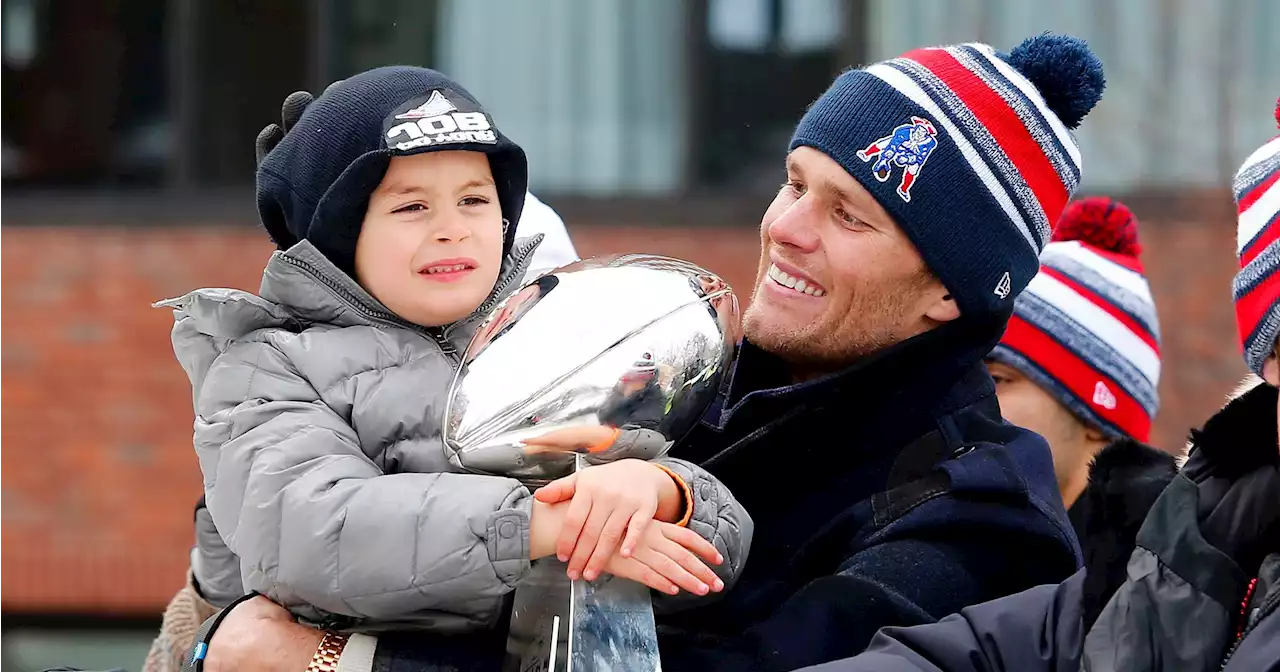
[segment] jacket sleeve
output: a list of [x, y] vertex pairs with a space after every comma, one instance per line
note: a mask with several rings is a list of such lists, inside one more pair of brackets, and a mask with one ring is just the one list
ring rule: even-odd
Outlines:
[[[704, 469], [684, 460], [666, 457], [656, 461], [684, 483], [688, 507], [686, 526], [714, 545], [724, 559], [722, 565], [710, 567], [725, 584], [725, 591], [731, 590], [744, 568], [750, 549], [753, 532], [753, 522], [746, 510], [733, 496], [726, 486]], [[655, 611], [665, 613], [693, 606], [718, 597], [724, 592], [700, 596], [683, 592], [675, 596], [662, 594], [655, 591], [653, 595]]]
[[278, 348], [266, 342], [240, 342], [229, 345], [211, 366], [197, 395], [195, 442], [202, 469], [209, 513], [231, 551], [241, 558], [247, 589], [263, 589], [283, 605], [306, 603], [331, 613], [363, 618], [386, 619], [425, 609], [443, 610], [465, 616], [491, 616], [495, 604], [528, 572], [529, 491], [513, 479], [466, 474], [384, 473], [361, 448], [355, 430], [327, 404]]
[[890, 627], [879, 631], [865, 652], [855, 657], [804, 669], [813, 672], [993, 672], [1008, 670], [1023, 672], [1075, 672], [1079, 669], [1082, 641], [1082, 587], [1085, 574], [1083, 569], [1061, 584], [1039, 586], [1017, 594], [969, 607], [936, 623], [909, 627]]
[[191, 553], [192, 581], [206, 601], [219, 608], [226, 606], [245, 593], [240, 572], [240, 560], [230, 551], [216, 527], [208, 510], [205, 497], [201, 497], [195, 509], [195, 543]]
[[684, 631], [667, 632], [660, 643], [665, 670], [790, 670], [861, 654], [879, 629], [886, 626], [909, 626], [935, 622], [961, 606], [986, 600], [998, 586], [1011, 585], [1005, 575], [1019, 577], [1011, 583], [1022, 587], [1050, 581], [1054, 568], [1028, 568], [1025, 559], [1038, 557], [1035, 540], [1022, 541], [1019, 555], [991, 551], [1009, 540], [1004, 535], [975, 530], [956, 523], [950, 529], [918, 530], [907, 536], [859, 547], [831, 574], [816, 579], [794, 591], [781, 605], [739, 633], [711, 638]]

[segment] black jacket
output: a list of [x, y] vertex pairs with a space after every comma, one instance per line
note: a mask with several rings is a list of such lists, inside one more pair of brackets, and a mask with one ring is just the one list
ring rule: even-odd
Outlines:
[[1134, 549], [1139, 528], [1157, 498], [1177, 473], [1176, 459], [1170, 454], [1134, 441], [1125, 439], [1113, 443], [1098, 454], [1091, 467], [1088, 484], [1082, 494], [1067, 511], [1081, 546], [1087, 571], [1083, 589], [1085, 628], [1090, 627], [1105, 604], [1126, 579], [1126, 565]]
[[1089, 629], [1083, 626], [1084, 572], [1061, 584], [1036, 588], [1016, 595], [971, 607], [936, 624], [884, 630], [864, 655], [815, 668], [829, 672], [978, 671], [1175, 670], [1249, 672], [1280, 670], [1280, 448], [1277, 444], [1277, 389], [1262, 384], [1230, 403], [1193, 436], [1189, 460], [1155, 503], [1137, 536], [1137, 547], [1128, 564], [1128, 577]]

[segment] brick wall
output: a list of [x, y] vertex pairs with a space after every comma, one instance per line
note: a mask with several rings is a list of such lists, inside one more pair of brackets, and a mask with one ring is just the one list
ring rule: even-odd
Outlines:
[[[255, 289], [270, 248], [257, 229], [228, 227], [204, 228], [6, 227], [3, 232], [2, 454], [3, 578], [1, 606], [5, 612], [156, 613], [182, 582], [191, 535], [191, 508], [200, 493], [198, 470], [190, 448], [190, 396], [185, 377], [173, 359], [168, 341], [171, 313], [147, 307], [151, 301], [209, 285]], [[1153, 437], [1160, 447], [1179, 448], [1190, 423], [1203, 421], [1241, 374], [1229, 301], [1234, 229], [1229, 217], [1210, 222], [1145, 221], [1146, 258], [1161, 313], [1166, 367], [1160, 388], [1164, 406]], [[615, 251], [646, 251], [686, 258], [722, 273], [744, 298], [749, 294], [758, 253], [757, 233], [751, 229], [675, 229], [610, 226], [572, 228], [580, 252], [586, 256]]]

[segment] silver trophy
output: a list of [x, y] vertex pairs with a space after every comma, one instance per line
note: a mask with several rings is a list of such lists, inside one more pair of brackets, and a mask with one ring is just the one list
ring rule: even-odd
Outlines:
[[[478, 329], [466, 351], [448, 396], [444, 435], [450, 461], [471, 472], [515, 477], [534, 489], [586, 467], [624, 458], [657, 459], [697, 423], [717, 394], [732, 359], [738, 338], [738, 304], [729, 286], [712, 273], [684, 261], [644, 254], [582, 260], [531, 281], [499, 304]], [[648, 587], [606, 575], [594, 581], [569, 581], [565, 564], [552, 557], [538, 560], [515, 592], [505, 669], [522, 671], [660, 670], [656, 631]]]

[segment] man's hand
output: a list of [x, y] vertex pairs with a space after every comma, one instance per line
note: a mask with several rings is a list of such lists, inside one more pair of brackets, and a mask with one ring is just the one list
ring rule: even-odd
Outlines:
[[257, 596], [235, 606], [218, 627], [210, 641], [204, 669], [210, 672], [298, 672], [307, 668], [323, 637], [323, 631], [296, 623], [289, 612], [265, 597]]
[[669, 522], [677, 521], [684, 504], [683, 494], [670, 474], [653, 464], [633, 458], [586, 468], [570, 476], [553, 482], [538, 490], [534, 497], [541, 502], [552, 505], [571, 499], [561, 528], [556, 548], [557, 557], [568, 564], [568, 577], [575, 580], [581, 576], [593, 581], [605, 567], [621, 544], [621, 556], [630, 557], [649, 524], [656, 518]]

